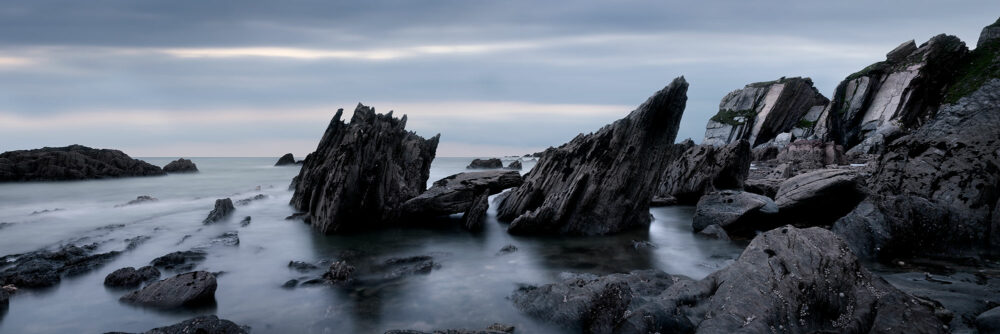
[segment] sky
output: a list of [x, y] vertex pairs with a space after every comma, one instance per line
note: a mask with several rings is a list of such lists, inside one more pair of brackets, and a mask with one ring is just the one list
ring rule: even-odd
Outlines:
[[749, 83], [796, 76], [811, 77], [822, 94], [829, 97], [842, 78], [879, 60], [900, 43], [913, 39], [919, 44], [939, 33], [955, 34], [973, 48], [983, 26], [993, 23], [1000, 14], [1000, 1], [573, 1], [87, 1], [0, 1], [0, 151], [78, 144], [117, 149], [138, 157], [279, 156], [290, 151], [300, 158], [313, 150], [338, 107], [350, 112], [359, 102], [381, 111], [408, 115], [407, 128], [425, 137], [442, 134], [437, 156], [476, 156], [520, 155], [556, 146], [624, 116], [679, 75], [690, 83], [687, 105], [677, 139], [702, 140], [706, 121], [715, 114], [722, 96]]

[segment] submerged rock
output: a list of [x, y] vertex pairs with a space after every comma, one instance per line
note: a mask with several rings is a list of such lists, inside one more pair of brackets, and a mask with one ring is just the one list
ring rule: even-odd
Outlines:
[[240, 206], [245, 206], [250, 204], [251, 202], [259, 200], [265, 199], [269, 196], [262, 194], [257, 194], [255, 196], [238, 200], [234, 202], [235, 205]]
[[673, 144], [686, 102], [687, 83], [681, 76], [655, 94], [629, 115], [588, 135], [580, 135], [558, 148], [547, 150], [521, 186], [499, 203], [498, 219], [511, 222], [507, 232], [518, 234], [560, 234], [593, 235], [614, 233], [650, 224], [649, 203], [660, 178], [660, 167], [665, 165], [668, 150]]
[[284, 166], [295, 165], [296, 161], [292, 153], [286, 153], [286, 154], [279, 158], [279, 159], [275, 164], [274, 166]]
[[54, 251], [38, 251], [25, 254], [5, 256], [8, 259], [13, 259], [5, 270], [0, 271], [0, 285], [12, 284], [17, 287], [28, 288], [39, 288], [52, 286], [60, 282], [62, 275], [76, 275], [90, 271], [110, 261], [121, 253], [117, 251], [113, 251], [105, 253], [94, 253], [98, 245], [94, 244], [81, 247], [72, 245], [63, 247]]
[[752, 83], [741, 89], [729, 93], [720, 101], [719, 112], [708, 121], [703, 145], [721, 146], [741, 140], [747, 140], [752, 148], [773, 140], [779, 134], [789, 132], [796, 128], [810, 126], [801, 124], [801, 120], [808, 114], [819, 114], [829, 101], [814, 87], [811, 78], [783, 78], [775, 81]]
[[145, 306], [163, 308], [190, 307], [214, 303], [214, 294], [217, 288], [217, 282], [214, 274], [202, 271], [197, 271], [182, 274], [152, 283], [141, 289], [125, 295], [119, 299], [123, 302]]
[[778, 207], [773, 200], [765, 196], [741, 191], [726, 190], [710, 193], [702, 197], [697, 205], [692, 224], [693, 230], [697, 233], [710, 226], [717, 226], [722, 228], [729, 234], [734, 234], [746, 236], [753, 236], [756, 231], [767, 230], [781, 224], [776, 222], [775, 216], [778, 212]]
[[226, 218], [236, 210], [231, 199], [229, 198], [224, 199], [217, 199], [214, 208], [203, 221], [203, 224], [209, 224], [217, 222], [222, 219]]
[[501, 159], [496, 158], [491, 158], [487, 159], [475, 159], [465, 168], [470, 169], [498, 169], [503, 167]]
[[173, 161], [169, 163], [163, 167], [163, 171], [169, 173], [186, 173], [199, 172], [195, 164], [191, 160], [180, 158], [180, 159]]
[[188, 251], [178, 251], [167, 254], [157, 258], [151, 261], [151, 265], [169, 270], [174, 270], [183, 271], [193, 269], [194, 265], [199, 262], [205, 260], [207, 253], [200, 250], [190, 250]]
[[748, 142], [743, 139], [718, 148], [711, 145], [694, 145], [676, 157], [664, 168], [659, 186], [655, 194], [661, 197], [675, 197], [680, 204], [696, 204], [701, 196], [716, 190], [742, 188], [749, 172], [751, 157], [751, 151]]
[[118, 207], [122, 207], [130, 205], [134, 205], [144, 203], [151, 202], [155, 202], [159, 200], [149, 195], [139, 195], [135, 200], [131, 200], [128, 202], [124, 204], [115, 205], [116, 209]]
[[405, 130], [406, 116], [400, 119], [392, 118], [392, 112], [379, 116], [372, 108], [358, 104], [349, 125], [341, 121], [343, 110], [338, 110], [326, 131], [315, 152], [308, 156], [298, 176], [293, 180], [294, 194], [290, 204], [298, 210], [308, 212], [308, 222], [322, 233], [332, 233], [373, 228], [396, 222], [401, 204], [424, 191], [440, 135], [427, 139]]
[[140, 160], [133, 159], [121, 151], [106, 149], [95, 149], [79, 145], [72, 145], [67, 147], [47, 148], [29, 150], [11, 151], [0, 154], [0, 182], [77, 180], [143, 176], [151, 176], [164, 175], [164, 171], [158, 167]]
[[403, 203], [401, 212], [408, 217], [427, 217], [466, 212], [470, 209], [481, 194], [493, 195], [500, 192], [507, 188], [516, 187], [522, 184], [523, 180], [519, 173], [515, 171], [497, 171], [468, 172], [452, 175], [434, 182], [431, 188], [419, 195]]
[[240, 242], [237, 231], [228, 231], [210, 240], [209, 243], [213, 245], [234, 246], [238, 246]]
[[104, 286], [117, 287], [132, 287], [137, 286], [145, 282], [157, 279], [160, 275], [160, 271], [151, 266], [145, 266], [138, 269], [138, 270], [133, 267], [127, 267], [119, 269], [107, 275], [104, 281]]
[[867, 196], [857, 172], [843, 169], [821, 169], [798, 175], [782, 182], [775, 198], [775, 202], [778, 206], [781, 216], [785, 221], [797, 224], [814, 225], [827, 225], [832, 223], [849, 212]]
[[214, 315], [206, 315], [193, 318], [170, 326], [155, 328], [143, 333], [144, 334], [245, 334], [250, 333], [250, 328], [246, 326], [241, 326], [229, 320], [221, 319]]

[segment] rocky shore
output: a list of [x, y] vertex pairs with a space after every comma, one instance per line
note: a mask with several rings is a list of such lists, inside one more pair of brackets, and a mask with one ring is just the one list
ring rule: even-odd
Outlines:
[[12, 151], [0, 153], [0, 182], [43, 181], [57, 181], [164, 175], [164, 171], [160, 168], [140, 160], [133, 159], [121, 151], [106, 149], [95, 149], [79, 145], [72, 145], [64, 147], [49, 147], [31, 150]]

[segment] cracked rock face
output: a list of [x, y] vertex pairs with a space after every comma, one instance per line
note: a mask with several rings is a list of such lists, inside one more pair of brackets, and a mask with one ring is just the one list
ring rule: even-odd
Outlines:
[[547, 150], [520, 187], [513, 190], [498, 205], [498, 219], [512, 222], [507, 231], [517, 234], [553, 234], [600, 235], [648, 225], [650, 221], [648, 207], [670, 149], [673, 144], [686, 102], [687, 83], [682, 77], [676, 79], [627, 116], [588, 135], [580, 135], [558, 148]]
[[[748, 176], [752, 156], [749, 143], [743, 139], [720, 147], [709, 145], [692, 145], [680, 153], [673, 155], [670, 163], [664, 168], [656, 195], [660, 197], [675, 197], [679, 203], [686, 204], [696, 204], [701, 196], [716, 190], [731, 189], [742, 189]], [[674, 145], [683, 147], [685, 143]]]
[[321, 233], [333, 233], [369, 229], [394, 223], [399, 214], [399, 209], [403, 202], [419, 195], [425, 190], [431, 162], [435, 154], [440, 135], [427, 139], [405, 130], [406, 115], [399, 119], [392, 117], [392, 112], [385, 114], [376, 114], [373, 108], [358, 104], [349, 124], [341, 120], [343, 109], [337, 111], [315, 152], [307, 157], [299, 174], [293, 181], [294, 194], [290, 204], [298, 210], [307, 212], [307, 220]]
[[817, 119], [829, 100], [817, 91], [810, 78], [800, 78], [796, 77], [768, 82], [752, 83], [743, 88], [727, 94], [720, 103], [719, 113], [709, 121], [703, 143], [707, 145], [720, 146], [746, 139], [753, 148], [772, 140], [779, 134], [792, 131], [803, 126], [800, 121], [808, 115]]

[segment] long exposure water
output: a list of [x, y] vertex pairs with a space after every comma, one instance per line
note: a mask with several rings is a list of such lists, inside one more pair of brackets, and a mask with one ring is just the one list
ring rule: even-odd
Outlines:
[[[484, 231], [472, 233], [455, 226], [383, 230], [350, 235], [328, 236], [318, 234], [301, 221], [284, 219], [291, 214], [289, 183], [299, 167], [272, 167], [277, 158], [193, 158], [201, 172], [154, 177], [85, 181], [0, 184], [0, 255], [15, 254], [67, 245], [99, 244], [98, 251], [125, 250], [126, 239], [148, 235], [149, 240], [115, 258], [112, 262], [80, 276], [66, 277], [52, 289], [19, 289], [5, 314], [0, 314], [0, 333], [97, 333], [109, 331], [141, 332], [204, 314], [214, 314], [252, 328], [254, 333], [380, 333], [389, 329], [429, 330], [455, 328], [481, 329], [497, 321], [515, 326], [518, 333], [561, 333], [561, 329], [520, 314], [507, 298], [519, 285], [553, 283], [562, 272], [609, 273], [651, 268], [699, 279], [731, 262], [742, 249], [735, 244], [702, 238], [691, 233], [692, 207], [652, 208], [653, 221], [649, 229], [604, 237], [522, 237], [507, 235], [505, 225], [495, 220], [495, 207], [491, 206]], [[204, 246], [209, 256], [194, 269], [219, 272], [215, 306], [189, 310], [162, 311], [123, 304], [117, 299], [130, 290], [105, 288], [104, 276], [123, 266], [139, 267], [164, 254]], [[429, 255], [440, 265], [428, 274], [412, 276], [382, 284], [346, 289], [328, 285], [302, 286], [291, 289], [281, 287], [289, 279], [317, 277], [323, 272], [304, 273], [288, 268], [289, 261], [306, 261], [324, 267], [345, 250], [361, 251], [377, 258]], [[230, 220], [210, 225], [201, 224], [217, 198], [241, 199], [266, 194], [267, 198], [238, 207]], [[437, 158], [432, 165], [430, 182], [464, 170], [471, 158]], [[239, 246], [213, 245], [209, 240], [229, 231], [238, 231]], [[117, 207], [143, 194], [160, 199], [155, 202]], [[497, 251], [509, 244], [518, 247], [516, 252], [500, 256]], [[633, 241], [650, 241], [656, 248], [633, 248]], [[173, 159], [145, 158], [149, 162], [161, 166]], [[246, 216], [253, 217], [249, 226], [241, 227], [239, 221]], [[165, 270], [161, 279], [178, 273]], [[535, 162], [525, 161], [527, 171]]]

